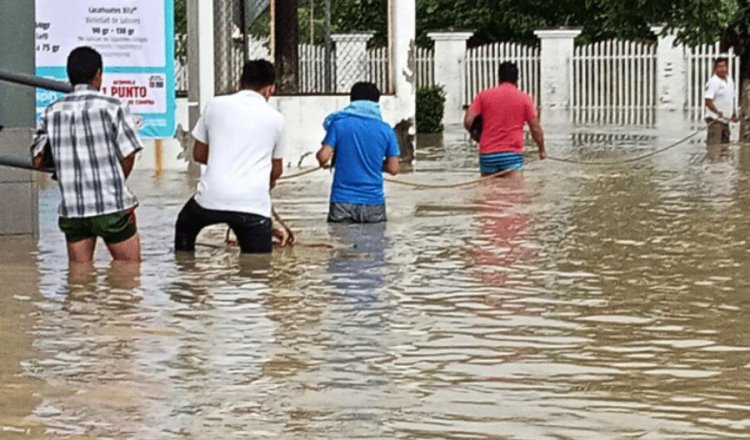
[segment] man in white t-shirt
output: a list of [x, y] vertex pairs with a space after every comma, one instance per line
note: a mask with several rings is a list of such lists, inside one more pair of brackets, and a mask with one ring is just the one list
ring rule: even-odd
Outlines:
[[244, 65], [240, 82], [241, 90], [235, 94], [211, 98], [192, 132], [195, 141], [193, 155], [195, 162], [207, 165], [198, 185], [197, 192], [182, 209], [176, 222], [175, 251], [194, 251], [197, 236], [205, 226], [222, 223], [227, 224], [235, 234], [242, 253], [270, 253], [272, 249], [271, 190], [282, 173], [285, 138], [285, 124], [283, 116], [266, 102], [275, 92], [276, 71], [270, 62], [263, 60], [252, 60]]
[[735, 94], [734, 82], [728, 75], [728, 58], [717, 58], [714, 62], [714, 74], [706, 84], [704, 96], [707, 109], [706, 120], [709, 124], [708, 128], [707, 143], [709, 147], [720, 144], [726, 144], [730, 142], [730, 130], [728, 121], [737, 122], [737, 116], [734, 104]]

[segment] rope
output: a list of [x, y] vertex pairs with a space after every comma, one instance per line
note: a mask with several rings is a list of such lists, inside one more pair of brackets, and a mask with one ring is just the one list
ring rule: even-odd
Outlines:
[[513, 169], [507, 169], [496, 173], [478, 178], [452, 184], [433, 184], [413, 182], [409, 181], [391, 178], [385, 178], [384, 180], [390, 183], [406, 186], [417, 188], [442, 189], [458, 188], [459, 187], [474, 185], [484, 181], [501, 177], [515, 170]]
[[323, 168], [321, 167], [314, 167], [300, 172], [288, 175], [283, 175], [277, 180], [281, 181], [286, 180], [290, 180], [310, 174], [319, 170]]
[[613, 161], [584, 161], [567, 158], [561, 158], [552, 156], [548, 156], [546, 159], [557, 162], [584, 165], [599, 166], [607, 166], [624, 164], [637, 162], [642, 160], [647, 159], [667, 151], [681, 145], [697, 135], [715, 123], [720, 122], [728, 123], [729, 122], [717, 119], [714, 119], [705, 126], [693, 132], [687, 136], [665, 147], [636, 157]]
[[[547, 156], [547, 160], [564, 163], [594, 166], [607, 166], [632, 163], [650, 158], [665, 152], [683, 144], [697, 135], [715, 123], [719, 122], [728, 123], [727, 121], [714, 119], [705, 126], [693, 132], [681, 139], [663, 148], [636, 157], [614, 161], [583, 161], [570, 158], [564, 158], [552, 156]], [[508, 169], [496, 173], [478, 178], [451, 184], [437, 184], [421, 183], [392, 178], [385, 178], [384, 181], [394, 184], [416, 188], [437, 189], [450, 189], [474, 185], [489, 180], [498, 178], [510, 173], [514, 169]], [[288, 236], [288, 244], [294, 244], [295, 238], [291, 229], [272, 207], [272, 216], [282, 227]], [[290, 180], [310, 174], [324, 168], [320, 167], [315, 167], [293, 174], [280, 177], [279, 180]], [[226, 243], [231, 243], [230, 238], [230, 229], [228, 228], [226, 234]], [[329, 247], [325, 243], [323, 247]]]

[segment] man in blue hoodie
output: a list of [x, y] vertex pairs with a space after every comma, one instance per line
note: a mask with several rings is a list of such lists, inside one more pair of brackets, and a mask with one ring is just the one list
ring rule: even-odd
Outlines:
[[399, 158], [400, 152], [396, 136], [393, 130], [382, 118], [379, 102], [380, 92], [374, 83], [360, 82], [352, 87], [350, 94], [350, 104], [345, 108], [328, 116], [324, 123], [326, 135], [316, 156], [321, 168], [334, 168], [333, 183], [331, 192], [328, 221], [340, 223], [376, 223], [386, 221], [385, 197], [383, 187], [383, 171], [395, 176], [399, 171]]

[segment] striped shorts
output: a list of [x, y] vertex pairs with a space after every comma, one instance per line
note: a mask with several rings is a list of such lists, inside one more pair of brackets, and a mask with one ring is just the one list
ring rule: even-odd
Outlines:
[[501, 152], [499, 153], [480, 154], [480, 171], [484, 174], [492, 174], [510, 169], [523, 170], [524, 158], [522, 154], [509, 152]]

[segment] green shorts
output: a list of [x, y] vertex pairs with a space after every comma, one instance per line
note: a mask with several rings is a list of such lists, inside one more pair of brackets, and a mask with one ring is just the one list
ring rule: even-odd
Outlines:
[[136, 235], [137, 231], [135, 212], [134, 208], [123, 211], [94, 217], [82, 218], [66, 218], [60, 217], [58, 222], [60, 230], [65, 234], [67, 243], [73, 243], [92, 238], [101, 237], [108, 244], [113, 244], [125, 241]]

